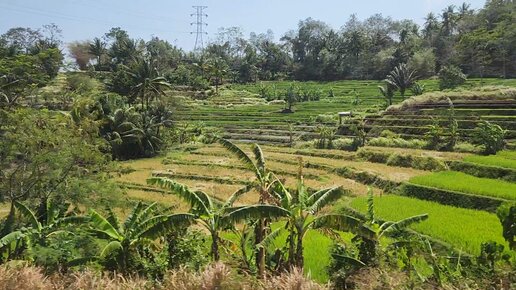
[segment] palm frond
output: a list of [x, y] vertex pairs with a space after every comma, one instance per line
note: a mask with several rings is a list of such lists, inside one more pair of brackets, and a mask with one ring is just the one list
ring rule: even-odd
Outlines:
[[122, 240], [123, 238], [117, 230], [102, 216], [94, 210], [90, 208], [90, 220], [94, 226], [93, 231], [99, 234], [104, 234], [102, 235], [107, 236], [116, 240]]
[[61, 218], [55, 221], [56, 226], [76, 225], [79, 225], [87, 222], [88, 220], [89, 222], [89, 217], [85, 216], [70, 216], [68, 217]]
[[256, 165], [262, 174], [264, 173], [265, 169], [265, 160], [264, 155], [262, 150], [258, 144], [253, 144], [252, 146], [252, 150], [255, 156], [256, 164]]
[[224, 218], [233, 223], [237, 223], [246, 220], [250, 219], [269, 218], [275, 218], [287, 216], [289, 215], [289, 211], [277, 206], [269, 205], [252, 205], [246, 206], [226, 209]]
[[362, 213], [350, 207], [344, 207], [339, 209], [339, 212], [344, 214], [349, 215], [364, 222], [367, 222], [367, 216]]
[[28, 207], [21, 203], [17, 201], [15, 201], [14, 204], [16, 208], [20, 211], [23, 216], [29, 220], [29, 222], [33, 228], [39, 230], [37, 231], [41, 231], [42, 227], [42, 226], [37, 219], [35, 215]]
[[191, 214], [173, 214], [171, 215], [166, 215], [153, 217], [141, 224], [142, 230], [135, 236], [145, 238], [154, 239], [158, 237], [163, 236], [168, 233], [174, 229], [176, 229], [180, 226], [184, 226], [189, 225], [194, 222], [195, 216]]
[[139, 218], [139, 216], [141, 212], [144, 208], [144, 204], [142, 202], [138, 202], [138, 203], [133, 209], [129, 215], [126, 219], [124, 223], [124, 231], [126, 231], [132, 228]]
[[321, 190], [311, 195], [308, 199], [306, 203], [310, 206], [310, 212], [313, 214], [317, 213], [320, 209], [343, 196], [346, 192], [340, 187], [335, 187], [327, 189]]
[[415, 223], [418, 223], [428, 219], [428, 214], [422, 214], [414, 216], [395, 222], [391, 224], [382, 231], [379, 236], [381, 236], [384, 234], [388, 234], [402, 230]]
[[251, 159], [247, 154], [234, 144], [231, 142], [225, 139], [216, 137], [215, 139], [226, 149], [230, 152], [234, 154], [239, 160], [243, 162], [244, 166], [248, 169], [252, 171], [261, 179], [261, 174], [260, 172]]
[[122, 244], [118, 241], [111, 241], [104, 247], [100, 254], [100, 258], [104, 258], [114, 253], [123, 249]]
[[158, 203], [156, 201], [145, 208], [140, 214], [138, 218], [137, 224], [146, 220], [154, 213], [155, 213], [156, 208], [158, 205]]
[[336, 254], [332, 254], [332, 257], [337, 260], [341, 260], [345, 261], [346, 264], [351, 264], [355, 266], [366, 266], [363, 262], [356, 258], [346, 255]]
[[233, 206], [234, 202], [242, 195], [250, 191], [252, 186], [246, 185], [235, 192], [230, 196], [223, 206], [223, 208], [227, 208]]
[[340, 214], [330, 214], [315, 218], [312, 222], [312, 227], [317, 229], [324, 227], [329, 228], [340, 231], [349, 232], [370, 239], [375, 239], [376, 235], [375, 231], [366, 226], [362, 221], [354, 217], [348, 215]]
[[168, 178], [164, 177], [154, 177], [147, 179], [147, 184], [155, 185], [168, 190], [173, 194], [178, 196], [188, 203], [193, 208], [201, 210], [205, 213], [208, 213], [209, 211], [211, 201], [210, 197], [206, 194], [199, 191], [195, 192], [189, 189], [188, 186], [178, 183]]
[[113, 227], [119, 231], [121, 230], [120, 225], [120, 221], [118, 218], [118, 217], [113, 211], [111, 207], [106, 207], [107, 215], [106, 219]]
[[21, 231], [15, 231], [8, 234], [1, 238], [0, 239], [0, 249], [17, 241], [22, 239], [27, 235]]
[[273, 244], [275, 240], [284, 230], [281, 226], [266, 236], [260, 243], [255, 246], [258, 248], [262, 248], [266, 249], [270, 248]]
[[373, 192], [370, 186], [369, 188], [368, 186], [367, 208], [367, 215], [366, 217], [369, 222], [373, 222], [375, 221], [374, 204], [374, 199]]

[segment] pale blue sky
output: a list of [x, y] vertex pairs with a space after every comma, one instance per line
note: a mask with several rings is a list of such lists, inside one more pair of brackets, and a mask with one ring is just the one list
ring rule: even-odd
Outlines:
[[[272, 28], [277, 39], [287, 31], [296, 27], [299, 21], [308, 17], [323, 21], [335, 28], [342, 27], [351, 13], [356, 13], [360, 20], [378, 12], [396, 19], [410, 18], [422, 25], [425, 14], [432, 11], [438, 13], [449, 4], [460, 5], [464, 0], [320, 0], [316, 1], [300, 0], [142, 0], [0, 0], [0, 34], [12, 27], [20, 26], [37, 28], [44, 24], [55, 23], [62, 28], [65, 42], [90, 39], [102, 35], [112, 27], [118, 26], [128, 31], [132, 37], [148, 39], [153, 35], [169, 41], [186, 49], [192, 49], [195, 38], [189, 33], [193, 28], [188, 24], [194, 20], [190, 15], [193, 11], [192, 5], [207, 5], [209, 37], [213, 37], [219, 27], [240, 26], [247, 37], [251, 31], [260, 33]], [[471, 8], [478, 9], [484, 5], [485, 0], [470, 0]]]

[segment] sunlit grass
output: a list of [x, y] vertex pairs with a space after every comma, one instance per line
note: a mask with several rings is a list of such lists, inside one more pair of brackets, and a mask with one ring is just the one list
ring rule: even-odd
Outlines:
[[443, 189], [479, 195], [508, 199], [509, 200], [516, 200], [516, 183], [513, 183], [500, 180], [485, 178], [481, 178], [454, 171], [443, 171], [421, 176], [414, 177], [410, 179], [411, 183]]
[[[410, 227], [421, 233], [438, 239], [448, 243], [458, 249], [473, 254], [479, 254], [481, 243], [488, 241], [495, 241], [504, 245], [507, 249], [508, 245], [504, 240], [502, 236], [502, 227], [496, 215], [482, 211], [452, 207], [432, 202], [394, 195], [386, 195], [375, 197], [375, 209], [378, 216], [383, 219], [396, 221], [411, 216], [427, 213], [429, 216], [428, 220], [421, 222]], [[364, 197], [359, 197], [351, 201], [351, 206], [361, 211], [365, 211], [367, 207], [367, 199]]]
[[516, 151], [502, 151], [497, 154], [498, 155], [482, 156], [474, 155], [464, 158], [464, 161], [474, 163], [491, 166], [494, 166], [507, 168], [516, 169]]

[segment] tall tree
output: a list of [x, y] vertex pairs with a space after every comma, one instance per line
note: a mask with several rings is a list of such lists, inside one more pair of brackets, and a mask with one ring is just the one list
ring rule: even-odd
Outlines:
[[137, 58], [131, 66], [124, 66], [124, 71], [130, 76], [132, 85], [130, 94], [141, 101], [142, 109], [149, 110], [150, 102], [164, 94], [165, 90], [171, 88], [171, 86], [164, 77], [160, 76], [153, 61], [143, 58]]
[[95, 37], [92, 42], [89, 43], [89, 48], [88, 53], [96, 57], [96, 64], [99, 69], [102, 65], [103, 57], [105, 56], [107, 52], [106, 43], [100, 39], [101, 38]]
[[415, 71], [411, 71], [404, 62], [396, 67], [389, 74], [385, 80], [385, 82], [399, 90], [402, 97], [406, 96], [405, 95], [405, 91], [413, 85], [416, 80]]

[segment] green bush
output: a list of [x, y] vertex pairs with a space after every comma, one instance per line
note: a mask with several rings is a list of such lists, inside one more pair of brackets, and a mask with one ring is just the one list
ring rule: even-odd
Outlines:
[[353, 147], [353, 139], [347, 138], [338, 138], [340, 139], [335, 139], [332, 144], [334, 149], [342, 150], [351, 151]]
[[366, 161], [378, 163], [383, 163], [392, 166], [406, 167], [423, 170], [430, 170], [435, 171], [446, 170], [447, 167], [445, 163], [435, 158], [431, 157], [418, 156], [384, 152], [380, 152], [364, 149], [363, 148], [357, 151], [357, 157], [361, 159]]
[[458, 142], [453, 148], [455, 152], [477, 153], [481, 153], [481, 149], [477, 146], [468, 142]]
[[384, 152], [377, 152], [365, 149], [366, 148], [362, 148], [357, 151], [357, 157], [363, 160], [371, 162], [380, 163], [387, 163], [387, 161], [390, 155], [390, 153]]
[[505, 139], [506, 131], [497, 124], [493, 124], [487, 121], [483, 121], [478, 124], [477, 128], [475, 128], [473, 138], [474, 143], [483, 146], [485, 154], [495, 154], [503, 149], [505, 145]]
[[90, 92], [96, 89], [97, 87], [97, 81], [86, 74], [80, 73], [74, 73], [72, 74], [68, 74], [66, 78], [67, 84], [69, 90], [78, 92], [79, 93], [83, 93]]
[[439, 86], [440, 90], [449, 89], [451, 89], [461, 85], [465, 83], [467, 78], [466, 77], [464, 73], [463, 74], [459, 67], [454, 66], [444, 66], [439, 72]]
[[503, 229], [503, 234], [504, 238], [509, 244], [510, 250], [516, 250], [516, 203], [503, 203], [497, 210], [497, 215], [502, 225]]
[[373, 138], [367, 141], [367, 144], [371, 146], [386, 147], [410, 148], [417, 149], [421, 149], [426, 147], [427, 143], [426, 141], [418, 139], [414, 139], [408, 140], [402, 138], [384, 137], [376, 137], [378, 138]]
[[379, 176], [366, 171], [362, 171], [347, 167], [341, 167], [343, 168], [338, 168], [333, 171], [340, 176], [357, 181], [363, 184], [370, 185], [380, 188], [386, 192], [392, 191], [400, 185], [400, 183], [383, 178]]
[[434, 201], [442, 204], [465, 208], [495, 212], [498, 207], [504, 202], [504, 200], [485, 196], [474, 195], [453, 191], [446, 190], [417, 184], [406, 183], [401, 186], [400, 194], [407, 196], [430, 201]]
[[379, 137], [390, 138], [400, 138], [400, 134], [395, 133], [390, 130], [384, 130], [380, 133]]
[[446, 165], [442, 162], [432, 157], [419, 157], [411, 155], [404, 155], [396, 153], [392, 153], [388, 158], [386, 164], [390, 166], [408, 167], [423, 170], [428, 170], [432, 171], [441, 170], [446, 170]]

